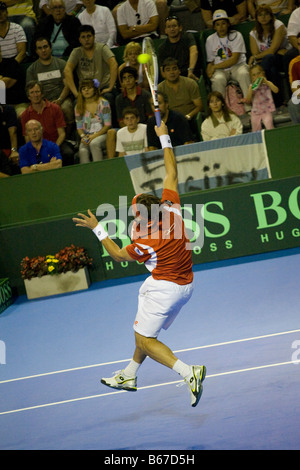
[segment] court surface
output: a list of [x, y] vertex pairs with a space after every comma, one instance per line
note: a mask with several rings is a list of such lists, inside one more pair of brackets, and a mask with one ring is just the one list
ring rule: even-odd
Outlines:
[[171, 347], [183, 361], [193, 364], [206, 364], [207, 371], [203, 395], [198, 406], [192, 409], [187, 386], [177, 387], [183, 381], [177, 374], [147, 358], [139, 372], [137, 392], [122, 392], [109, 389], [100, 383], [101, 377], [106, 377], [123, 368], [131, 357], [134, 349], [132, 325], [136, 311], [138, 290], [145, 276], [132, 277], [129, 281], [95, 283], [87, 291], [45, 299], [30, 301], [23, 295], [0, 316], [0, 337], [2, 348], [0, 370], [0, 449], [78, 449], [133, 450], [270, 449], [300, 449], [300, 321], [299, 282], [300, 248], [261, 256], [242, 258], [238, 260], [195, 267], [195, 290], [191, 300], [167, 332], [162, 332], [160, 339]]

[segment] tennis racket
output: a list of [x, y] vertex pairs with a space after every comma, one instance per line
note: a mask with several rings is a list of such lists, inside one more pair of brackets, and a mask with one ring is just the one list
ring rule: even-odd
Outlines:
[[156, 123], [158, 127], [161, 125], [161, 117], [158, 103], [157, 94], [157, 87], [159, 74], [157, 58], [152, 39], [146, 36], [143, 40], [142, 47], [143, 53], [149, 55], [149, 61], [145, 65], [145, 70], [148, 81], [153, 99], [155, 114]]

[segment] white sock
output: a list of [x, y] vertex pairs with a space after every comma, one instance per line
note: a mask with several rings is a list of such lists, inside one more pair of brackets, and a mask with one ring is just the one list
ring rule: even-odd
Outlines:
[[132, 359], [129, 364], [128, 364], [124, 370], [124, 374], [128, 377], [136, 377], [137, 373], [138, 370], [141, 364], [140, 364], [136, 362]]
[[192, 369], [191, 366], [188, 365], [178, 359], [174, 365], [172, 369], [184, 378], [191, 374]]

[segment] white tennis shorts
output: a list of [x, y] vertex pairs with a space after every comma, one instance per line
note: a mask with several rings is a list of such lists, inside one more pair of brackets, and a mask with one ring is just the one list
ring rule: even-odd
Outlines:
[[138, 304], [138, 309], [133, 328], [138, 333], [146, 337], [157, 337], [162, 328], [166, 330], [173, 322], [183, 306], [187, 303], [191, 296], [193, 291], [193, 283], [185, 285], [180, 285], [169, 281], [161, 280], [156, 280], [151, 276], [144, 281], [139, 291]]

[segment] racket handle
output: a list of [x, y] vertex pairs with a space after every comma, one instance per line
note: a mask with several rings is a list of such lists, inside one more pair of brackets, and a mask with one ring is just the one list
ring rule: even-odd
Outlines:
[[161, 123], [161, 116], [160, 111], [159, 109], [155, 109], [155, 116], [157, 127], [160, 127]]

